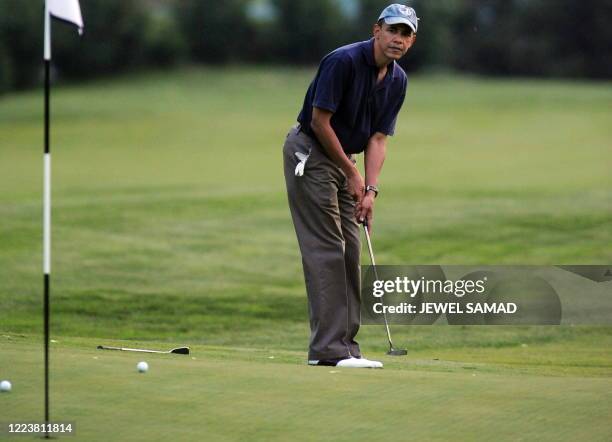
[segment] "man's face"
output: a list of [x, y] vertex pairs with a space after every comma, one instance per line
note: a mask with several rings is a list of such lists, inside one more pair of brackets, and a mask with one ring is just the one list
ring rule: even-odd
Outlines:
[[375, 40], [375, 43], [383, 54], [388, 58], [394, 60], [399, 60], [410, 48], [414, 43], [416, 36], [408, 25], [404, 24], [397, 24], [391, 25], [384, 23], [381, 26], [375, 23], [373, 32]]

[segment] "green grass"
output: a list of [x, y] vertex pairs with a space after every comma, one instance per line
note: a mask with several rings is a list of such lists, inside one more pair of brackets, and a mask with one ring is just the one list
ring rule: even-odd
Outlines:
[[[54, 407], [57, 417], [76, 421], [82, 440], [111, 440], [95, 427], [117, 421], [117, 440], [192, 438], [196, 433], [212, 439], [306, 440], [363, 438], [476, 439], [610, 440], [610, 395], [612, 332], [604, 327], [394, 327], [395, 340], [411, 349], [407, 360], [386, 360], [385, 371], [335, 374], [303, 366], [307, 344], [307, 310], [298, 251], [286, 201], [281, 164], [281, 144], [298, 111], [313, 70], [248, 68], [224, 70], [195, 68], [181, 71], [147, 74], [53, 89], [53, 337], [61, 342], [54, 348]], [[373, 241], [379, 264], [607, 264], [612, 262], [612, 128], [611, 83], [487, 80], [466, 77], [424, 76], [411, 79], [395, 137], [390, 139], [377, 207]], [[0, 333], [12, 338], [0, 339], [0, 377], [14, 380], [14, 392], [0, 397], [0, 420], [40, 418], [40, 386], [41, 274], [42, 92], [35, 91], [0, 97]], [[196, 346], [197, 360], [154, 356], [151, 373], [138, 377], [134, 372], [135, 356], [97, 353], [94, 345], [119, 339]], [[360, 335], [366, 355], [382, 356], [385, 336], [381, 327], [367, 326]], [[347, 420], [355, 424], [340, 431], [337, 423]]]
[[[96, 351], [96, 340], [65, 338], [52, 345], [53, 386], [52, 405], [54, 419], [75, 422], [78, 440], [338, 440], [342, 441], [361, 440], [609, 440], [612, 380], [592, 363], [575, 373], [560, 374], [569, 365], [584, 362], [586, 354], [567, 356], [544, 364], [561, 370], [555, 375], [538, 373], [542, 360], [541, 350], [523, 346], [509, 351], [499, 349], [476, 355], [464, 348], [413, 352], [407, 359], [378, 355], [386, 363], [386, 369], [376, 371], [306, 367], [301, 352], [247, 348], [194, 346], [192, 356], [143, 355]], [[15, 387], [11, 393], [0, 396], [0, 403], [6, 406], [2, 418], [4, 422], [38, 420], [42, 413], [40, 362], [40, 343], [14, 336], [9, 339], [3, 336], [0, 363], [19, 361], [8, 369]], [[150, 372], [143, 374], [136, 373], [136, 363], [143, 358], [149, 362]], [[570, 345], [552, 345], [551, 354], [574, 349]], [[512, 354], [520, 358], [522, 362], [518, 367]], [[522, 371], [531, 366], [534, 371]], [[609, 339], [601, 345], [612, 344]]]

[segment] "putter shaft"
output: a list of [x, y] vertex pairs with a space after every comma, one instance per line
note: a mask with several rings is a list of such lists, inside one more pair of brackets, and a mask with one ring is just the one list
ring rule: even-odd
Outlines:
[[[389, 326], [385, 310], [383, 310], [383, 317], [389, 345], [389, 350], [386, 354], [393, 355], [407, 355], [407, 350], [399, 349], [395, 349], [392, 340]], [[374, 273], [375, 279], [377, 280], [379, 279], [376, 266], [373, 250], [369, 233], [367, 219], [364, 219], [363, 225], [369, 252], [370, 258]], [[381, 298], [381, 302], [385, 303], [384, 302], [383, 298]]]

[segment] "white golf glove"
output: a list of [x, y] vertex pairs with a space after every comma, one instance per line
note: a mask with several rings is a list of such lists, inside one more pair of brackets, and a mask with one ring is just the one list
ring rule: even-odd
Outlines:
[[295, 176], [303, 176], [305, 165], [310, 155], [310, 152], [309, 154], [305, 154], [300, 152], [295, 152], [295, 156], [300, 160], [295, 169]]

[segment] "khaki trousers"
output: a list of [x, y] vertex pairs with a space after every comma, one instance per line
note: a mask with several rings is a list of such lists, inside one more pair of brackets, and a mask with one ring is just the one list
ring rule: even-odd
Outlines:
[[[327, 359], [361, 355], [358, 343], [354, 339], [360, 327], [360, 231], [354, 215], [355, 204], [346, 187], [346, 175], [327, 156], [318, 141], [301, 131], [299, 124], [290, 130], [284, 145], [284, 171], [290, 209], [301, 253], [308, 300], [311, 333], [309, 349], [309, 359]], [[296, 176], [296, 168], [301, 161], [295, 153], [309, 155], [303, 164], [303, 176]]]

